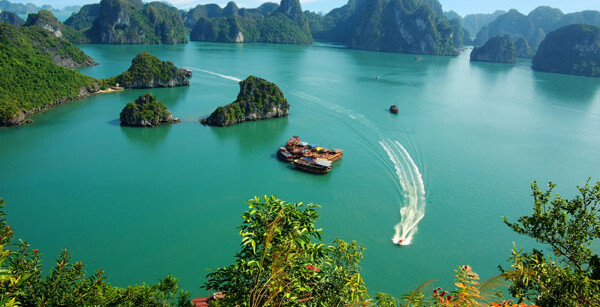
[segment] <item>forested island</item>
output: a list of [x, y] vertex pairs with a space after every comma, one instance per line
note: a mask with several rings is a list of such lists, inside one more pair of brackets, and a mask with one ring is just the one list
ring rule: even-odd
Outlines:
[[164, 103], [160, 101], [151, 93], [147, 93], [140, 96], [136, 101], [128, 103], [124, 108], [120, 114], [120, 122], [122, 126], [143, 127], [156, 127], [162, 124], [167, 124], [180, 122], [177, 118], [173, 118], [172, 114], [166, 107]]
[[25, 122], [27, 116], [47, 109], [65, 102], [85, 97], [100, 90], [97, 80], [66, 68], [76, 66], [91, 64], [93, 60], [66, 40], [55, 37], [45, 30], [38, 27], [15, 27], [6, 23], [0, 23], [0, 88], [0, 126], [14, 126]]
[[517, 50], [514, 41], [510, 35], [505, 35], [503, 36], [496, 36], [492, 38], [483, 46], [474, 48], [471, 53], [470, 58], [471, 61], [484, 62], [511, 63], [516, 63], [517, 59]]
[[27, 116], [43, 111], [63, 103], [83, 98], [103, 91], [110, 87], [143, 88], [181, 86], [189, 85], [189, 81], [182, 70], [175, 67], [172, 62], [161, 61], [156, 57], [144, 52], [135, 57], [130, 68], [119, 76], [103, 80], [98, 80], [67, 68], [71, 68], [96, 64], [94, 60], [64, 38], [55, 36], [49, 31], [38, 26], [30, 26], [16, 27], [6, 23], [0, 23], [0, 63], [2, 67], [0, 71], [0, 126], [17, 126], [28, 121]]
[[532, 68], [535, 70], [559, 73], [595, 77], [600, 77], [600, 27], [582, 24], [576, 24], [563, 27], [555, 31], [550, 33], [540, 45], [532, 61]]
[[251, 76], [240, 82], [240, 91], [235, 101], [227, 105], [217, 108], [211, 115], [206, 118], [201, 119], [201, 123], [210, 126], [229, 126], [248, 121], [262, 120], [287, 116], [289, 112], [289, 104], [278, 86], [261, 78]]
[[183, 70], [178, 68], [171, 61], [162, 61], [157, 57], [146, 52], [141, 52], [132, 60], [131, 65], [128, 70], [119, 75], [104, 81], [111, 86], [118, 86], [126, 88], [146, 88], [165, 87], [188, 86], [189, 82]]

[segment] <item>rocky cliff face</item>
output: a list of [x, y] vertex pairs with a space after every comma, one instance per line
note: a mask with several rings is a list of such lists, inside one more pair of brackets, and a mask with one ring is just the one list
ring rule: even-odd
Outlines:
[[309, 44], [313, 42], [307, 19], [302, 10], [298, 0], [283, 0], [280, 6], [265, 3], [256, 9], [235, 9], [233, 1], [222, 11], [221, 16], [216, 18], [200, 17], [191, 32], [190, 39], [196, 41], [227, 42], [234, 43], [253, 42], [299, 44]]
[[128, 70], [110, 80], [109, 83], [113, 83], [125, 88], [147, 88], [164, 87], [189, 86], [189, 81], [182, 70], [177, 68], [171, 61], [162, 61], [156, 57], [146, 52], [142, 52], [132, 60], [132, 64]]
[[98, 11], [98, 15], [91, 27], [86, 33], [93, 43], [116, 44], [170, 44], [183, 43], [187, 42], [186, 31], [181, 16], [176, 8], [157, 2], [145, 4], [140, 0], [101, 0]]
[[343, 7], [333, 10], [321, 20], [322, 31], [314, 34], [316, 38], [335, 41], [348, 45], [352, 48], [379, 51], [425, 54], [446, 55], [456, 55], [457, 53], [453, 45], [453, 27], [443, 15], [435, 12], [442, 9], [437, 0], [422, 1], [400, 0], [351, 0]]
[[85, 5], [76, 13], [73, 14], [63, 23], [77, 30], [81, 31], [85, 31], [91, 28], [94, 21], [98, 18], [100, 9], [100, 4], [97, 3]]
[[526, 40], [522, 37], [520, 37], [520, 38], [516, 40], [515, 45], [517, 53], [517, 57], [522, 58], [532, 58], [534, 54], [534, 52]]
[[69, 41], [74, 44], [79, 44], [88, 43], [89, 41], [83, 33], [76, 30], [62, 23], [49, 11], [45, 10], [40, 10], [37, 14], [35, 13], [29, 14], [26, 23], [23, 25], [27, 27], [33, 26], [37, 26], [44, 29], [48, 31], [53, 35], [58, 38], [63, 38]]
[[1, 11], [0, 14], [0, 22], [4, 22], [17, 26], [23, 25], [25, 22], [16, 14], [12, 12], [6, 11]]
[[22, 27], [20, 32], [25, 36], [27, 36], [35, 47], [47, 54], [57, 65], [67, 68], [72, 68], [96, 65], [98, 64], [89, 56], [65, 39], [56, 37], [54, 33], [38, 26], [30, 26], [28, 27]]
[[512, 37], [508, 35], [496, 36], [492, 38], [482, 47], [474, 48], [470, 56], [471, 61], [504, 63], [516, 63], [517, 59], [517, 51]]
[[202, 124], [213, 126], [229, 126], [248, 121], [262, 120], [287, 116], [289, 112], [289, 104], [278, 86], [261, 78], [251, 76], [240, 82], [240, 91], [237, 98], [234, 102], [223, 107], [219, 107], [208, 117], [201, 120]]
[[122, 126], [145, 127], [155, 127], [164, 124], [180, 122], [178, 119], [174, 119], [171, 113], [162, 102], [158, 101], [156, 97], [150, 93], [142, 95], [134, 102], [131, 102], [126, 105], [120, 114], [120, 122]]
[[532, 68], [535, 70], [567, 74], [596, 77], [600, 77], [600, 27], [581, 24], [576, 24], [563, 27], [549, 34], [540, 45], [535, 55], [532, 60]]

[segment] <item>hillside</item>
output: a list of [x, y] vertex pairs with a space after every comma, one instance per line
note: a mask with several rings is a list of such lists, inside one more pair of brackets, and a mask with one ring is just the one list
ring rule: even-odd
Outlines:
[[239, 43], [250, 42], [301, 44], [312, 44], [312, 37], [307, 19], [302, 10], [299, 0], [282, 0], [279, 7], [272, 4], [264, 4], [259, 8], [250, 10], [238, 9], [232, 1], [222, 11], [220, 17], [200, 17], [191, 32], [190, 39], [196, 41], [227, 42], [234, 42]]
[[85, 33], [92, 43], [113, 44], [174, 44], [187, 42], [186, 31], [179, 10], [164, 3], [156, 2], [145, 4], [140, 0], [102, 0], [99, 5], [97, 15], [94, 20], [96, 12], [93, 6], [88, 7], [79, 15], [75, 16], [67, 23], [75, 25], [77, 28], [84, 29], [89, 25], [89, 21], [93, 19], [91, 26]]
[[453, 28], [441, 11], [441, 6], [437, 0], [351, 0], [344, 6], [333, 10], [321, 19], [316, 15], [311, 15], [312, 28], [319, 31], [313, 33], [315, 38], [337, 42], [347, 45], [352, 48], [376, 51], [442, 55], [456, 55], [453, 39]]
[[0, 81], [0, 126], [9, 126], [18, 125], [26, 121], [26, 116], [65, 102], [84, 97], [99, 90], [97, 81], [80, 73], [60, 66], [55, 63], [52, 56], [44, 51], [54, 47], [55, 55], [66, 56], [73, 53], [69, 48], [75, 48], [70, 43], [55, 37], [38, 27], [24, 28], [18, 28], [5, 23], [0, 23]]
[[600, 77], [600, 27], [580, 24], [566, 26], [550, 33], [540, 45], [532, 61], [532, 68], [535, 70], [585, 76]]
[[88, 38], [81, 32], [69, 26], [62, 23], [49, 11], [45, 10], [42, 10], [37, 13], [29, 14], [24, 26], [28, 27], [33, 26], [37, 26], [42, 28], [52, 33], [56, 37], [63, 38], [74, 44], [83, 44], [89, 42]]

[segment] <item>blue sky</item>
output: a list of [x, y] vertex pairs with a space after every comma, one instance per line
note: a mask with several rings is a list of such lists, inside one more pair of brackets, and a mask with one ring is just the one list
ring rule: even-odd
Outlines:
[[[523, 13], [527, 13], [538, 6], [547, 5], [561, 9], [565, 13], [584, 10], [600, 10], [600, 0], [440, 0], [445, 10], [453, 10], [464, 16], [469, 13], [490, 13], [498, 9], [507, 10], [514, 7]], [[341, 6], [345, 4], [348, 0], [300, 0], [304, 8], [313, 11], [320, 11], [327, 12], [333, 8]], [[8, 0], [12, 2], [19, 2], [23, 3], [30, 2], [38, 5], [45, 4], [49, 4], [56, 7], [62, 7], [66, 5], [79, 5], [98, 2], [101, 0]], [[198, 4], [215, 3], [222, 5], [226, 4], [229, 0], [169, 0], [170, 3], [182, 8], [187, 8], [192, 7]], [[239, 0], [235, 2], [242, 7], [255, 7], [266, 1], [260, 0]]]

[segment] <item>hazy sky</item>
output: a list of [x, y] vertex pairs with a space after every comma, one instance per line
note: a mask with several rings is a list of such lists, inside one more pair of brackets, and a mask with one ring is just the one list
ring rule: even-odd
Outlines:
[[[490, 13], [498, 9], [507, 10], [511, 8], [515, 8], [526, 14], [537, 6], [546, 5], [558, 8], [567, 13], [576, 11], [587, 10], [600, 10], [600, 0], [441, 0], [444, 10], [453, 10], [464, 16], [469, 13]], [[348, 0], [300, 0], [304, 8], [313, 11], [322, 11], [327, 12], [332, 9], [344, 5]], [[49, 4], [55, 7], [62, 7], [66, 5], [80, 5], [88, 3], [96, 3], [101, 0], [10, 0], [8, 1], [25, 3], [30, 2], [38, 5], [45, 4]], [[196, 4], [217, 3], [223, 6], [229, 0], [167, 0], [176, 6], [183, 8], [189, 8], [195, 6]], [[235, 2], [242, 7], [255, 7], [266, 1], [260, 0], [239, 0]], [[269, 0], [276, 3], [279, 0]]]

